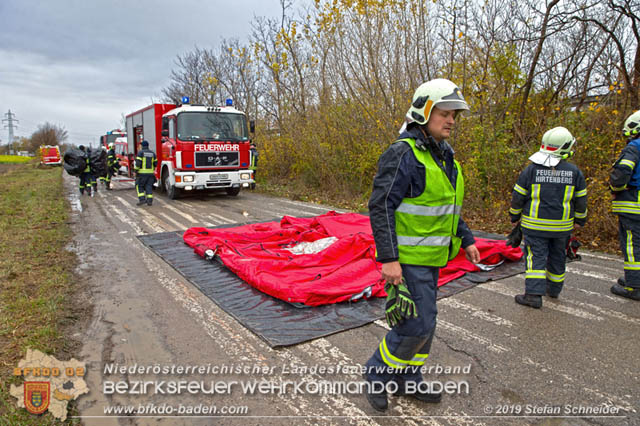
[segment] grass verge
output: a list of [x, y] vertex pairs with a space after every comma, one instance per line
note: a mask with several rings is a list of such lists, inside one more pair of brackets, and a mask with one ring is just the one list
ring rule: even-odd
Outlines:
[[[77, 289], [73, 275], [76, 259], [75, 254], [65, 250], [73, 235], [69, 223], [69, 206], [63, 195], [61, 168], [41, 169], [31, 163], [5, 170], [0, 176], [0, 301], [0, 360], [2, 365], [0, 379], [0, 424], [43, 425], [79, 424], [71, 419], [61, 423], [48, 413], [40, 416], [33, 415], [16, 405], [16, 399], [9, 394], [11, 384], [20, 385], [24, 379], [12, 375], [13, 369], [26, 354], [27, 348], [36, 349], [66, 361], [79, 349], [79, 343], [67, 337], [77, 318], [78, 308], [74, 307], [73, 298]], [[71, 402], [69, 415], [73, 415], [75, 403]]]

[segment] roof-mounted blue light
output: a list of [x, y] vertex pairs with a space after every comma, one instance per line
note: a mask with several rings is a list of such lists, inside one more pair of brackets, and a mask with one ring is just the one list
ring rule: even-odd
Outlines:
[[233, 106], [233, 102], [232, 98], [227, 98], [225, 102], [226, 106]]
[[189, 104], [190, 100], [191, 99], [187, 96], [183, 96], [181, 99], [182, 104]]

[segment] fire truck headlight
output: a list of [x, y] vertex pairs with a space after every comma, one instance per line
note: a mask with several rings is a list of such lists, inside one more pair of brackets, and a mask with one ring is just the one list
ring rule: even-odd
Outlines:
[[250, 178], [250, 173], [241, 173], [240, 175], [240, 179], [243, 180], [249, 180]]
[[192, 175], [187, 175], [183, 176], [183, 181], [186, 182], [193, 182], [194, 180], [194, 176]]

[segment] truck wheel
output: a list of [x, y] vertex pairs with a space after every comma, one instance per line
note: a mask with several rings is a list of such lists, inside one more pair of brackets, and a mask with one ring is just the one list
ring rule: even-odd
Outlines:
[[231, 196], [237, 196], [240, 192], [241, 188], [239, 187], [232, 187], [226, 189], [227, 194]]
[[171, 184], [168, 174], [169, 173], [165, 171], [162, 176], [162, 186], [167, 195], [168, 198], [173, 200], [178, 198], [180, 190]]

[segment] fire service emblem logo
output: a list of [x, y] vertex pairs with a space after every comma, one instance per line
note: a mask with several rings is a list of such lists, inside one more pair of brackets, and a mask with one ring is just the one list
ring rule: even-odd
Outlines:
[[24, 381], [24, 401], [25, 407], [30, 413], [37, 414], [41, 414], [45, 412], [49, 406], [50, 400], [50, 382], [28, 382]]

